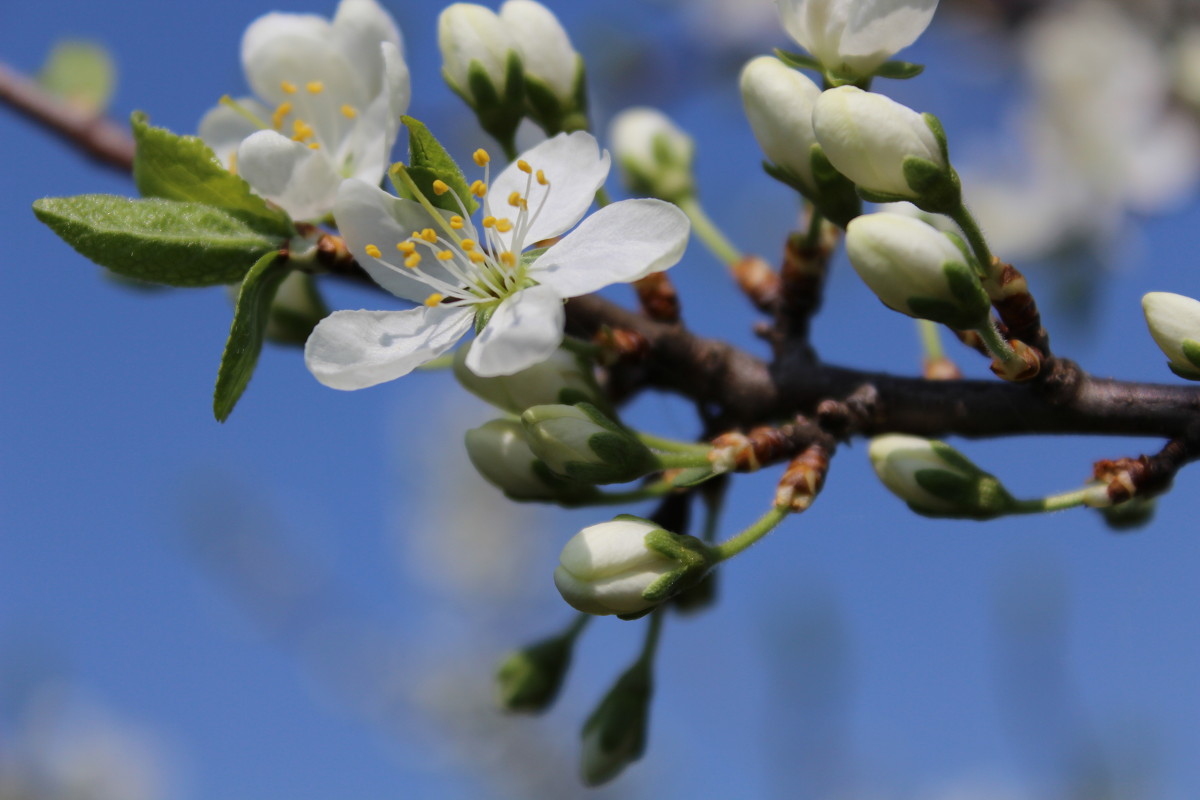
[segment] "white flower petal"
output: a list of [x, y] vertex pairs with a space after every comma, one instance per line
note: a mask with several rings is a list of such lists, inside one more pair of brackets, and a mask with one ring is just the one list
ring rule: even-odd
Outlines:
[[[231, 166], [231, 160], [242, 140], [261, 129], [243, 114], [225, 104], [218, 104], [204, 115], [198, 127], [198, 135], [214, 152], [220, 161], [228, 167]], [[261, 120], [266, 121], [270, 119], [271, 111], [262, 104], [253, 98], [244, 97], [234, 100], [240, 107]]]
[[346, 177], [356, 177], [373, 184], [378, 184], [392, 162], [391, 154], [398, 132], [401, 117], [407, 110], [411, 94], [410, 73], [398, 50], [391, 43], [383, 43], [380, 48], [385, 67], [383, 89], [360, 114], [343, 142], [338, 155], [339, 162], [350, 166]]
[[[378, 284], [399, 297], [416, 302], [423, 302], [435, 289], [413, 275], [412, 271], [403, 266], [404, 256], [395, 248], [398, 243], [408, 240], [413, 232], [432, 226], [432, 219], [418, 203], [397, 198], [374, 185], [356, 179], [349, 179], [341, 182], [334, 205], [334, 215], [345, 241], [358, 262]], [[452, 282], [451, 276], [432, 258], [423, 258], [421, 265], [422, 271], [438, 280]], [[381, 254], [377, 259], [365, 251], [370, 244], [378, 248]]]
[[237, 166], [239, 174], [248, 181], [258, 194], [280, 205], [296, 220], [320, 218], [332, 207], [340, 179], [333, 171], [327, 159], [320, 152], [285, 137], [274, 131], [267, 130], [254, 133], [243, 141], [238, 150]]
[[501, 303], [482, 332], [476, 338], [466, 359], [466, 367], [483, 378], [511, 374], [543, 361], [552, 355], [562, 341], [565, 313], [561, 296], [551, 288], [544, 286], [535, 286], [510, 296]]
[[605, 181], [611, 165], [608, 151], [601, 152], [595, 138], [587, 132], [578, 131], [570, 134], [560, 134], [543, 142], [521, 156], [535, 172], [542, 170], [550, 185], [543, 187], [519, 169], [516, 162], [508, 166], [492, 183], [486, 199], [489, 212], [497, 217], [515, 218], [515, 209], [508, 204], [508, 199], [514, 191], [526, 197], [530, 214], [536, 213], [544, 195], [549, 191], [549, 199], [525, 234], [520, 246], [527, 247], [538, 241], [561, 235], [581, 219], [593, 202], [595, 193]]
[[682, 257], [690, 231], [690, 224], [685, 214], [673, 204], [654, 199], [624, 200], [604, 207], [586, 219], [579, 227], [549, 249], [531, 265], [529, 275], [543, 285], [551, 287], [562, 297], [573, 297], [593, 292], [612, 283], [632, 281], [674, 265]]
[[374, 96], [383, 89], [384, 65], [380, 45], [386, 42], [394, 47], [402, 59], [403, 46], [400, 32], [393, 19], [375, 0], [341, 0], [332, 22], [333, 41], [350, 62], [364, 84], [367, 95]]
[[457, 306], [440, 305], [431, 308], [423, 307], [402, 311], [338, 311], [322, 320], [312, 332], [305, 346], [305, 362], [312, 374], [324, 385], [341, 390], [360, 389], [398, 378], [447, 351], [472, 327], [473, 309]]
[[928, 26], [937, 7], [937, 0], [777, 0], [783, 24], [789, 35], [821, 62], [825, 68], [841, 74], [868, 75], [897, 52], [913, 43]]

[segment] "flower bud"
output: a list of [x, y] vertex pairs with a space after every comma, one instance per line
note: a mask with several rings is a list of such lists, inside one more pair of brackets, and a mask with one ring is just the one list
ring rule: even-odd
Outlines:
[[617, 777], [624, 768], [639, 759], [644, 752], [649, 709], [653, 688], [650, 665], [640, 659], [620, 677], [586, 721], [582, 731], [581, 770], [583, 782], [589, 786], [599, 786]]
[[1200, 380], [1200, 301], [1182, 295], [1164, 292], [1150, 292], [1143, 297], [1142, 304], [1151, 335], [1169, 360], [1168, 365], [1174, 373], [1188, 380]]
[[498, 705], [503, 709], [520, 712], [537, 712], [548, 708], [556, 699], [570, 665], [575, 637], [571, 635], [558, 635], [540, 641], [511, 653], [502, 660], [496, 673], [496, 693]]
[[1005, 514], [1015, 506], [1015, 501], [995, 477], [981, 470], [954, 449], [942, 442], [904, 435], [890, 434], [873, 438], [869, 448], [869, 457], [880, 480], [915, 512], [928, 516], [979, 519], [988, 519]]
[[516, 414], [536, 405], [588, 402], [600, 407], [607, 404], [595, 381], [590, 368], [583, 358], [565, 349], [561, 348], [544, 361], [513, 374], [491, 377], [480, 377], [465, 365], [470, 345], [459, 348], [455, 356], [453, 371], [460, 384], [475, 395], [498, 408]]
[[956, 173], [950, 167], [944, 136], [937, 118], [928, 114], [922, 115], [880, 94], [864, 91], [853, 86], [842, 86], [822, 93], [814, 108], [813, 124], [816, 137], [832, 166], [856, 184], [866, 199], [878, 202], [909, 200], [926, 211], [945, 213], [957, 210], [961, 203], [961, 190]]
[[610, 139], [617, 162], [630, 189], [636, 193], [673, 202], [694, 194], [692, 168], [694, 141], [661, 112], [650, 107], [635, 107], [624, 110], [614, 118], [610, 127]]
[[913, 0], [909, 2], [883, 2], [865, 3], [860, 0], [778, 0], [782, 24], [789, 35], [815, 57], [829, 77], [849, 81], [870, 77], [895, 53], [913, 43], [928, 26], [937, 7], [937, 0]]
[[597, 615], [618, 615], [629, 618], [639, 616], [670, 597], [698, 583], [711, 565], [707, 548], [696, 538], [670, 533], [652, 521], [629, 515], [621, 515], [611, 521], [584, 528], [567, 542], [560, 555], [560, 565], [555, 569], [554, 582], [565, 601], [579, 611]]
[[567, 34], [554, 14], [535, 0], [506, 0], [498, 14], [521, 51], [524, 70], [524, 83], [529, 114], [550, 136], [564, 130], [586, 129], [586, 91], [583, 60], [573, 47]]
[[556, 474], [589, 484], [619, 483], [634, 480], [655, 470], [658, 462], [649, 449], [629, 432], [587, 402], [574, 405], [538, 405], [527, 409], [521, 417], [531, 450]]
[[1120, 533], [1125, 533], [1143, 527], [1152, 520], [1157, 509], [1157, 497], [1151, 497], [1145, 498], [1135, 497], [1126, 501], [1098, 509], [1110, 530]]
[[447, 83], [475, 112], [483, 129], [503, 142], [510, 142], [524, 114], [523, 68], [519, 46], [500, 17], [488, 8], [470, 3], [454, 3], [443, 10], [438, 21], [438, 43], [443, 61], [443, 76]]
[[576, 483], [553, 474], [547, 466], [538, 459], [530, 448], [521, 422], [509, 419], [496, 419], [468, 431], [464, 436], [468, 457], [481, 476], [501, 490], [511, 499], [519, 501], [554, 501], [567, 505], [581, 504], [597, 493], [591, 486]]
[[854, 269], [885, 305], [909, 316], [935, 321], [959, 330], [969, 330], [987, 324], [990, 302], [973, 265], [974, 261], [961, 241], [952, 234], [943, 233], [916, 218], [892, 213], [875, 213], [857, 217], [848, 224], [846, 235], [846, 249]]

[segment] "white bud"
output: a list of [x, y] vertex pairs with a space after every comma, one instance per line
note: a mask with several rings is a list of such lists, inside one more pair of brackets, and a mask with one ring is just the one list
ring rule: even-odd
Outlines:
[[875, 0], [869, 3], [862, 0], [777, 0], [783, 25], [788, 34], [820, 62], [824, 70], [832, 76], [846, 80], [854, 80], [870, 76], [898, 51], [913, 43], [929, 25], [937, 6], [937, 0]]
[[1165, 292], [1150, 292], [1143, 297], [1142, 305], [1150, 332], [1158, 346], [1168, 356], [1170, 368], [1179, 376], [1192, 380], [1200, 380], [1200, 301], [1182, 295]]
[[812, 120], [813, 108], [822, 91], [807, 77], [771, 56], [762, 56], [749, 61], [741, 72], [740, 86], [745, 112], [759, 146], [770, 161], [792, 174], [809, 193], [815, 191], [812, 169], [812, 148], [816, 141]]
[[648, 448], [626, 430], [586, 403], [575, 405], [538, 405], [527, 409], [521, 417], [531, 449], [555, 474], [590, 484], [618, 483], [637, 479], [653, 470], [657, 462]]
[[581, 62], [559, 20], [550, 10], [534, 0], [508, 0], [500, 8], [499, 15], [521, 51], [526, 79], [532, 78], [546, 85], [564, 106], [573, 106]]
[[929, 516], [986, 519], [1001, 515], [1013, 507], [1015, 501], [994, 477], [980, 469], [950, 446], [942, 442], [906, 435], [890, 434], [872, 438], [869, 448], [869, 456], [876, 473], [885, 486], [917, 512]]
[[822, 93], [814, 108], [813, 123], [816, 137], [833, 166], [862, 189], [895, 198], [918, 199], [923, 191], [911, 186], [905, 172], [905, 160], [914, 159], [931, 164], [933, 169], [949, 172], [949, 168], [938, 139], [923, 115], [880, 94], [864, 91], [852, 86], [842, 86]]
[[990, 303], [968, 255], [946, 234], [915, 218], [893, 213], [876, 213], [857, 217], [850, 222], [846, 231], [847, 253], [856, 272], [886, 306], [909, 316], [932, 320], [960, 330], [974, 329], [987, 322]]
[[633, 107], [620, 112], [613, 120], [610, 127], [610, 140], [614, 154], [627, 182], [635, 192], [674, 201], [693, 192], [692, 170], [694, 141], [659, 110], [647, 107]]
[[466, 359], [470, 345], [459, 348], [455, 355], [454, 374], [462, 386], [492, 405], [518, 415], [534, 405], [571, 404], [582, 401], [598, 405], [605, 403], [588, 366], [579, 356], [561, 348], [544, 361], [511, 375], [488, 377], [479, 376], [466, 366]]
[[443, 61], [443, 69], [447, 80], [459, 92], [469, 92], [469, 75], [472, 63], [478, 63], [495, 88], [497, 95], [503, 95], [510, 52], [520, 53], [518, 46], [499, 16], [484, 6], [468, 3], [454, 3], [443, 10], [438, 21], [438, 43]]
[[530, 448], [522, 425], [517, 420], [497, 419], [466, 432], [465, 441], [468, 457], [481, 476], [515, 500], [550, 500], [563, 499], [566, 491], [572, 487], [561, 479], [549, 474], [544, 465], [539, 466], [539, 460]]
[[561, 552], [559, 565], [554, 571], [554, 583], [566, 602], [582, 612], [599, 615], [636, 614], [654, 606], [656, 602], [645, 600], [642, 594], [662, 577], [678, 569], [679, 562], [648, 547], [645, 540], [647, 535], [662, 528], [652, 522], [634, 517], [624, 517], [586, 527], [569, 540]]

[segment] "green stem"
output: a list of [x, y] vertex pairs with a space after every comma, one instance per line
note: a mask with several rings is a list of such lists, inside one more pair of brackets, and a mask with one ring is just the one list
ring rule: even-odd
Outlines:
[[569, 642], [574, 641], [595, 616], [588, 614], [582, 612], [577, 614], [575, 618], [571, 623], [564, 631], [561, 638]]
[[701, 242], [720, 260], [727, 265], [732, 266], [741, 260], [742, 256], [736, 247], [724, 235], [704, 211], [694, 194], [677, 201], [677, 205], [689, 218], [692, 224], [692, 231]]
[[944, 358], [944, 350], [941, 343], [938, 325], [932, 321], [921, 319], [917, 320], [918, 331], [926, 360], [931, 361], [937, 361]]
[[641, 653], [633, 666], [649, 669], [653, 662], [661, 636], [662, 622], [665, 615], [660, 607], [649, 615], [648, 625]]
[[724, 492], [720, 491], [715, 497], [706, 493], [703, 497], [705, 505], [705, 515], [700, 538], [705, 542], [710, 544], [715, 541], [719, 526], [719, 521], [724, 499]]
[[722, 543], [711, 548], [716, 561], [723, 561], [739, 554], [763, 538], [782, 522], [789, 514], [790, 510], [785, 507], [773, 507], [756, 522], [738, 534]]
[[824, 218], [818, 209], [815, 205], [811, 205], [811, 214], [807, 231], [806, 231], [804, 243], [806, 248], [810, 250], [815, 250], [820, 241], [821, 230]]
[[665, 496], [677, 488], [670, 481], [660, 480], [635, 489], [617, 492], [603, 492], [582, 504], [588, 506], [622, 505]]
[[605, 188], [602, 186], [595, 192], [595, 202], [600, 208], [610, 204], [611, 200]]
[[[975, 255], [981, 269], [981, 277], [985, 283], [985, 289], [991, 288], [988, 284], [995, 285], [997, 276], [993, 275], [993, 256], [985, 238], [976, 220], [964, 204], [960, 204], [956, 212], [950, 215], [962, 230], [972, 251]], [[989, 290], [989, 296], [993, 293]]]
[[1079, 489], [1041, 498], [1028, 500], [1018, 500], [1010, 513], [1017, 514], [1027, 514], [1051, 512], [1058, 511], [1085, 505], [1088, 498], [1095, 494], [1095, 487], [1085, 487]]
[[1024, 363], [1009, 344], [1000, 336], [994, 324], [989, 317], [986, 323], [975, 329], [980, 335], [985, 346], [991, 354], [1005, 364], [1019, 363], [1023, 367]]
[[642, 432], [637, 432], [636, 435], [639, 440], [648, 447], [670, 453], [706, 455], [711, 449], [710, 445], [690, 442], [683, 442], [665, 438]]
[[674, 469], [689, 469], [710, 467], [711, 463], [707, 455], [709, 451], [706, 448], [703, 452], [687, 453], [676, 452], [672, 453], [655, 453], [654, 455], [658, 463], [658, 467], [663, 470]]

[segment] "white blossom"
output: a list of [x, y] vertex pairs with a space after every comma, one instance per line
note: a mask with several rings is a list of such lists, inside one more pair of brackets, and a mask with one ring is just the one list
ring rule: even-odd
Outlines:
[[[321, 322], [307, 341], [305, 362], [320, 382], [337, 389], [358, 389], [397, 378], [449, 350], [474, 325], [481, 328], [464, 363], [473, 373], [486, 377], [512, 374], [547, 359], [563, 341], [564, 299], [593, 292], [611, 283], [632, 281], [676, 264], [682, 255], [691, 226], [679, 208], [653, 199], [628, 200], [608, 205], [580, 222], [609, 171], [609, 158], [586, 131], [546, 139], [509, 166], [488, 186], [487, 153], [476, 151], [475, 162], [485, 168], [485, 180], [475, 182], [471, 190], [482, 202], [482, 219], [477, 226], [468, 213], [443, 213], [435, 220], [419, 202], [398, 198], [365, 181], [347, 180], [339, 192], [334, 214], [355, 258], [382, 287], [421, 306], [403, 311], [338, 311]], [[540, 242], [559, 237], [574, 226], [574, 230], [545, 250], [522, 254]]]
[[897, 52], [915, 41], [928, 26], [937, 7], [937, 0], [777, 0], [783, 26], [789, 35], [819, 61], [827, 74], [846, 80], [868, 77]]
[[771, 56], [762, 56], [749, 61], [741, 72], [740, 86], [745, 112], [759, 146], [770, 161], [789, 172], [810, 192], [815, 189], [812, 168], [812, 147], [817, 143], [812, 121], [812, 112], [821, 91], [809, 78]]
[[230, 169], [245, 178], [256, 192], [281, 206], [295, 219], [318, 219], [331, 212], [339, 184], [348, 177], [378, 184], [388, 167], [401, 118], [410, 100], [410, 76], [403, 58], [400, 33], [391, 17], [373, 0], [342, 0], [332, 21], [313, 15], [270, 13], [250, 24], [242, 39], [241, 58], [245, 75], [256, 97], [223, 102], [205, 115], [200, 124], [200, 136]]
[[643, 593], [660, 578], [680, 567], [677, 561], [647, 547], [645, 537], [661, 527], [650, 521], [632, 517], [624, 517], [584, 528], [568, 541], [560, 554], [560, 564], [554, 571], [554, 583], [566, 602], [579, 611], [596, 615], [635, 614], [656, 604], [643, 598]]

